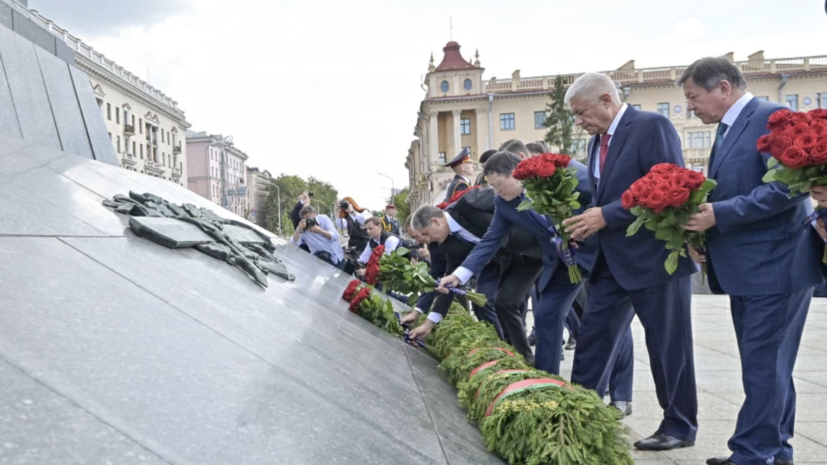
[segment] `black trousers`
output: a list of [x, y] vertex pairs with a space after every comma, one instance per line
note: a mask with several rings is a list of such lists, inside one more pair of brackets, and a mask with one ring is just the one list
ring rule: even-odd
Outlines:
[[526, 332], [524, 310], [526, 298], [534, 283], [542, 272], [543, 266], [542, 260], [518, 255], [513, 255], [503, 263], [503, 271], [494, 307], [505, 337], [514, 347], [529, 363], [533, 363], [534, 355], [528, 342]]

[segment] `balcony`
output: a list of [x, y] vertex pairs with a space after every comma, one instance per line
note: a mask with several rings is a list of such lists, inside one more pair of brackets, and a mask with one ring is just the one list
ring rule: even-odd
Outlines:
[[125, 153], [123, 159], [122, 157], [122, 161], [124, 165], [133, 166], [137, 164], [137, 159], [135, 155], [131, 153]]
[[160, 163], [149, 161], [145, 161], [145, 170], [149, 173], [161, 175], [164, 174], [164, 167]]
[[706, 164], [708, 160], [710, 151], [711, 149], [708, 148], [704, 149], [684, 149], [683, 154], [684, 160], [686, 165], [695, 164]]
[[178, 155], [182, 153], [182, 147], [180, 143], [179, 144], [173, 147], [173, 153], [174, 155]]
[[124, 127], [124, 136], [130, 137], [135, 135], [135, 131], [134, 126], [130, 125], [131, 124], [126, 124]]
[[180, 179], [182, 176], [182, 170], [179, 168], [173, 168], [172, 173], [172, 177]]

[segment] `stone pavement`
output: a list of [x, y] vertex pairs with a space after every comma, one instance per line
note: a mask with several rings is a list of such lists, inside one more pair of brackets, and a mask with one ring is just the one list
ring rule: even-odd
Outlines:
[[[728, 308], [728, 298], [724, 296], [694, 295], [693, 300], [693, 318], [696, 372], [699, 400], [699, 431], [695, 447], [668, 452], [633, 452], [637, 463], [643, 465], [688, 465], [703, 464], [707, 458], [728, 455], [727, 441], [734, 429], [738, 411], [743, 399], [738, 351]], [[827, 464], [827, 299], [813, 299], [795, 371], [795, 383], [798, 396], [796, 435], [792, 442], [795, 449], [795, 464]], [[635, 346], [634, 413], [623, 422], [630, 428], [630, 439], [634, 441], [653, 434], [662, 418], [649, 368], [642, 327], [636, 318], [633, 324]], [[567, 351], [561, 374], [570, 379], [573, 356], [572, 351]]]

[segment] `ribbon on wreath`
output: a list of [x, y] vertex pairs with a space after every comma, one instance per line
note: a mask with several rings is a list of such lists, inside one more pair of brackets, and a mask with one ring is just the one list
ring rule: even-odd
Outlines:
[[[458, 296], [463, 297], [466, 295], [466, 291], [462, 289], [450, 286], [445, 287], [449, 292]], [[441, 278], [436, 281], [438, 288], [440, 285]]]
[[398, 312], [394, 312], [395, 315], [401, 326], [405, 329], [405, 333], [403, 337], [405, 342], [409, 344], [423, 348], [425, 349], [426, 345], [421, 339], [415, 338], [410, 337], [409, 332], [410, 327], [408, 323], [401, 323], [401, 316]]

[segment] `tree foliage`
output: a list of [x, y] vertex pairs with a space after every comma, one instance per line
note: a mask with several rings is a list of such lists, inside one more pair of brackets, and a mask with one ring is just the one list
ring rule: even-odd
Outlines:
[[338, 192], [331, 184], [311, 176], [306, 180], [296, 175], [288, 175], [283, 173], [272, 180], [272, 185], [267, 189], [268, 193], [265, 205], [265, 209], [267, 216], [267, 230], [278, 233], [278, 221], [279, 197], [281, 202], [282, 224], [282, 230], [284, 234], [293, 230], [292, 223], [289, 218], [289, 213], [296, 204], [300, 194], [306, 190], [313, 192], [312, 205], [318, 209], [320, 213], [330, 216], [331, 211], [338, 199]]
[[546, 104], [547, 116], [544, 125], [547, 129], [545, 140], [548, 144], [550, 149], [558, 153], [570, 155], [572, 145], [572, 137], [574, 126], [574, 121], [573, 114], [566, 105], [564, 99], [566, 91], [562, 76], [557, 76], [554, 81], [553, 85], [553, 89], [549, 94], [550, 102]]

